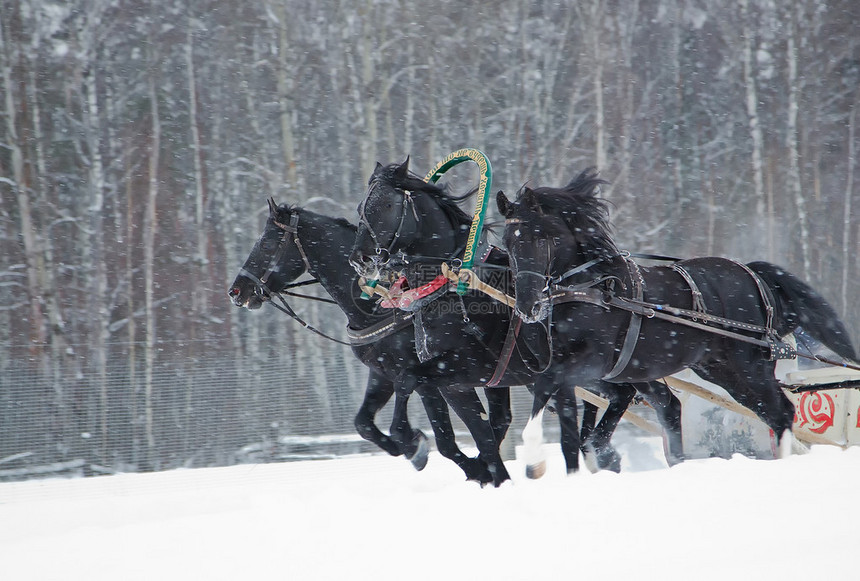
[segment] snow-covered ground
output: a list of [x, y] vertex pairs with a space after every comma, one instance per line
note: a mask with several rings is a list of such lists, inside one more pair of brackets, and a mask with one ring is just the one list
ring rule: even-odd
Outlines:
[[383, 580], [670, 579], [858, 579], [860, 574], [856, 551], [860, 534], [860, 448], [814, 447], [810, 454], [772, 461], [745, 458], [694, 460], [668, 469], [660, 456], [660, 439], [633, 437], [618, 446], [625, 459], [622, 474], [604, 473], [566, 476], [556, 445], [547, 445], [549, 471], [541, 481], [526, 481], [519, 461], [508, 462], [514, 481], [498, 489], [484, 489], [464, 481], [459, 470], [434, 452], [424, 473], [415, 473], [403, 459], [380, 456], [76, 479], [0, 484], [0, 580], [241, 580], [254, 579], [379, 581]]

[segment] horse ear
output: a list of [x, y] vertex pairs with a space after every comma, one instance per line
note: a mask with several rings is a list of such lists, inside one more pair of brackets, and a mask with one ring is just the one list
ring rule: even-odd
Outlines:
[[395, 174], [396, 177], [401, 180], [407, 178], [409, 173], [409, 169], [408, 169], [410, 158], [408, 155], [404, 162], [396, 169]]
[[507, 197], [502, 190], [499, 190], [496, 195], [496, 200], [498, 209], [501, 215], [507, 217], [510, 209], [511, 203]]
[[374, 179], [376, 177], [379, 175], [383, 168], [382, 164], [381, 163], [377, 161], [374, 169], [371, 175], [368, 180], [368, 187]]
[[518, 201], [533, 210], [537, 211], [541, 210], [539, 201], [533, 190], [527, 186], [523, 186], [523, 189], [518, 197]]
[[270, 197], [267, 201], [269, 209], [270, 215], [272, 216], [276, 215], [277, 211], [277, 205], [273, 197]]

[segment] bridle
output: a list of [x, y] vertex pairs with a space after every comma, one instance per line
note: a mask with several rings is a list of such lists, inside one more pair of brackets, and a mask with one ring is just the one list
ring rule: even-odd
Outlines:
[[[551, 291], [551, 287], [553, 280], [549, 273], [551, 269], [552, 262], [554, 258], [548, 244], [546, 244], [546, 250], [547, 258], [545, 272], [517, 268], [514, 277], [519, 278], [522, 276], [530, 276], [542, 279], [545, 283], [541, 293], [547, 295], [547, 300], [549, 300], [549, 295]], [[505, 220], [505, 225], [518, 224], [524, 224], [524, 220], [516, 218], [509, 218]], [[542, 242], [546, 243], [546, 239], [538, 238], [538, 245]], [[509, 257], [513, 263], [516, 259], [512, 253]]]
[[[273, 219], [273, 223], [283, 231], [278, 247], [271, 259], [263, 275], [259, 278], [242, 267], [238, 273], [252, 280], [256, 284], [255, 292], [266, 301], [273, 293], [268, 286], [268, 281], [272, 274], [280, 271], [280, 264], [291, 243], [295, 244], [298, 250], [307, 270], [311, 270], [310, 264], [298, 235], [298, 226], [299, 216], [298, 212], [291, 212], [288, 225]], [[306, 283], [290, 284], [284, 288], [292, 288], [296, 286], [301, 286]]]
[[[255, 293], [261, 301], [269, 303], [295, 320], [301, 325], [311, 331], [327, 339], [343, 345], [353, 345], [349, 342], [343, 341], [325, 334], [301, 319], [284, 298], [283, 294], [334, 304], [338, 304], [334, 300], [293, 293], [289, 289], [321, 282], [317, 278], [285, 285], [284, 289], [276, 292], [271, 290], [268, 285], [268, 281], [272, 274], [280, 271], [280, 263], [291, 244], [295, 244], [307, 270], [310, 274], [312, 268], [298, 235], [299, 213], [294, 211], [290, 215], [290, 220], [288, 224], [280, 222], [273, 217], [273, 223], [283, 231], [278, 247], [263, 275], [259, 278], [242, 267], [238, 273], [248, 278], [255, 283]], [[273, 297], [277, 297], [281, 304], [274, 303]]]
[[376, 187], [380, 185], [380, 181], [374, 180], [370, 186], [366, 195], [358, 207], [359, 225], [365, 227], [373, 240], [375, 247], [375, 252], [382, 263], [387, 263], [390, 258], [395, 245], [402, 235], [403, 229], [409, 209], [410, 209], [417, 226], [419, 220], [415, 202], [410, 191], [406, 190], [402, 190], [404, 197], [404, 201], [401, 205], [402, 209], [399, 222], [391, 241], [385, 248], [381, 243], [378, 236], [367, 217], [365, 208], [367, 201]]
[[[542, 291], [546, 296], [545, 300], [550, 303], [550, 309], [552, 305], [552, 294], [555, 289], [562, 290], [572, 288], [561, 284], [569, 278], [586, 271], [598, 264], [611, 261], [618, 257], [627, 258], [632, 255], [628, 251], [622, 251], [615, 254], [597, 257], [571, 268], [560, 274], [554, 276], [550, 274], [554, 257], [550, 248], [547, 243], [547, 254], [546, 271], [542, 273], [537, 271], [517, 269], [516, 277], [522, 274], [529, 276], [534, 276], [545, 280], [545, 285]], [[617, 280], [623, 287], [624, 283], [614, 276], [609, 275], [596, 278], [574, 286], [578, 288], [585, 288], [597, 285], [608, 280]], [[679, 260], [657, 255], [635, 255], [644, 258], [664, 260]], [[516, 218], [506, 219], [505, 224], [522, 224], [524, 220]], [[511, 259], [515, 259], [512, 254]]]

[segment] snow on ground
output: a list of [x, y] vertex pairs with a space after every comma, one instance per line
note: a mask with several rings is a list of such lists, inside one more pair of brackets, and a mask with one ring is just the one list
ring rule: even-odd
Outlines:
[[668, 469], [662, 460], [658, 438], [631, 438], [618, 446], [625, 459], [622, 474], [604, 473], [566, 476], [556, 445], [548, 445], [549, 471], [541, 481], [526, 481], [519, 461], [508, 462], [514, 481], [498, 489], [484, 489], [463, 480], [458, 468], [434, 452], [425, 471], [417, 474], [402, 458], [363, 456], [331, 460], [0, 484], [0, 577], [4, 580], [245, 580], [252, 579], [381, 581], [386, 580], [662, 579], [858, 579], [856, 552], [859, 517], [860, 450], [816, 447], [808, 454], [770, 462], [745, 458], [694, 460]]

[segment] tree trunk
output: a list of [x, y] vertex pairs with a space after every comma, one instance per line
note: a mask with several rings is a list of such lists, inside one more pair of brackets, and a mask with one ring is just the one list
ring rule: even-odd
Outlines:
[[788, 77], [788, 110], [786, 143], [788, 151], [789, 170], [788, 175], [789, 187], [794, 199], [798, 218], [800, 237], [802, 264], [802, 275], [804, 279], [810, 280], [811, 273], [810, 238], [805, 198], [803, 193], [799, 165], [798, 138], [797, 122], [799, 106], [799, 95], [798, 60], [796, 45], [797, 31], [797, 22], [795, 9], [791, 6], [786, 20], [788, 28], [786, 53]]
[[855, 138], [857, 109], [860, 108], [860, 94], [859, 92], [850, 111], [848, 127], [848, 138], [847, 177], [843, 205], [842, 252], [842, 265], [840, 295], [841, 311], [844, 318], [848, 316], [848, 292], [850, 272], [850, 267], [852, 260], [852, 256], [856, 254], [856, 246], [851, 245], [852, 200], [854, 185], [854, 176], [856, 165], [856, 149]]
[[[756, 77], [753, 67], [753, 56], [754, 50], [748, 0], [741, 0], [743, 31], [742, 59], [743, 63], [743, 79], [746, 91], [746, 108], [748, 119], [748, 128], [752, 144], [751, 158], [754, 188], [755, 212], [758, 223], [754, 226], [765, 225], [765, 198], [763, 168], [763, 139], [758, 108], [758, 101]], [[766, 227], [771, 228], [769, 219]]]
[[195, 261], [197, 268], [197, 278], [198, 284], [193, 293], [192, 301], [192, 310], [198, 318], [208, 310], [208, 284], [204, 284], [209, 275], [207, 250], [208, 246], [208, 230], [204, 215], [205, 201], [205, 184], [203, 164], [203, 155], [197, 107], [198, 97], [193, 55], [193, 19], [189, 16], [185, 55], [186, 59], [189, 106], [188, 110], [194, 175], [194, 188], [196, 239], [196, 252]]
[[296, 160], [293, 126], [292, 88], [290, 82], [291, 74], [288, 51], [289, 45], [285, 0], [276, 2], [276, 10], [278, 21], [278, 68], [276, 72], [280, 116], [281, 134], [285, 168], [285, 179], [287, 183], [287, 190], [295, 195], [300, 191]]
[[[145, 210], [143, 238], [144, 272], [145, 326], [146, 330], [144, 352], [145, 361], [144, 394], [145, 434], [147, 449], [147, 459], [148, 469], [155, 470], [159, 469], [154, 428], [155, 403], [153, 389], [153, 380], [156, 352], [156, 314], [154, 308], [154, 281], [155, 237], [157, 226], [157, 215], [156, 210], [158, 187], [159, 158], [161, 142], [161, 125], [155, 75], [155, 66], [151, 64], [148, 81], [148, 94], [150, 102], [151, 126], [148, 177], [148, 193]], [[152, 58], [150, 62], [154, 63], [156, 59]]]
[[[196, 236], [196, 251], [193, 263], [196, 268], [196, 283], [192, 289], [192, 313], [193, 319], [190, 323], [190, 338], [188, 352], [188, 358], [192, 365], [196, 365], [199, 330], [202, 326], [208, 306], [208, 298], [210, 274], [207, 252], [208, 242], [208, 229], [204, 215], [205, 202], [203, 157], [197, 106], [198, 97], [194, 59], [194, 35], [195, 19], [189, 14], [187, 21], [187, 30], [185, 52], [187, 85], [189, 110], [188, 109], [192, 153], [193, 159], [195, 224]], [[184, 453], [188, 455], [192, 446], [191, 435], [195, 374], [192, 368], [187, 375], [183, 422], [184, 442]]]
[[373, 3], [369, 0], [363, 2], [359, 10], [361, 17], [361, 38], [359, 46], [361, 63], [360, 70], [360, 82], [359, 89], [361, 97], [361, 104], [364, 112], [363, 116], [365, 133], [361, 172], [369, 172], [378, 160], [377, 148], [379, 131], [377, 118], [378, 102], [378, 97], [374, 88], [379, 79], [376, 79], [375, 54], [371, 32], [374, 28], [382, 25], [373, 18]]
[[126, 336], [128, 343], [127, 366], [128, 366], [131, 428], [131, 454], [130, 461], [138, 467], [142, 461], [141, 452], [141, 420], [139, 412], [139, 403], [140, 397], [137, 374], [137, 353], [134, 282], [134, 274], [136, 265], [134, 261], [134, 212], [135, 206], [132, 170], [129, 164], [132, 157], [130, 150], [123, 157], [125, 165], [126, 187], [126, 216], [125, 277], [128, 290], [126, 299], [128, 323]]
[[603, 13], [602, 0], [592, 0], [591, 27], [591, 35], [594, 67], [593, 76], [593, 88], [595, 95], [595, 108], [594, 112], [595, 118], [595, 164], [598, 170], [605, 170], [607, 165], [607, 155], [603, 85], [604, 64], [601, 43], [601, 37]]
[[85, 250], [85, 271], [90, 274], [90, 294], [95, 311], [90, 346], [91, 359], [96, 374], [97, 390], [99, 397], [98, 425], [101, 436], [101, 461], [106, 463], [108, 432], [107, 354], [109, 311], [107, 303], [107, 276], [104, 252], [104, 200], [105, 178], [104, 167], [100, 149], [101, 145], [101, 125], [97, 86], [95, 47], [91, 47], [92, 51], [87, 64], [89, 68], [84, 77], [86, 104], [85, 128], [89, 157], [88, 179], [89, 185], [89, 204], [87, 210], [89, 214], [89, 241]]
[[19, 137], [17, 123], [19, 116], [15, 98], [16, 92], [13, 77], [13, 62], [19, 55], [19, 50], [13, 50], [11, 40], [7, 41], [5, 35], [5, 22], [0, 25], [0, 48], [3, 58], [2, 70], [6, 132], [6, 145], [9, 149], [12, 172], [12, 182], [10, 186], [19, 206], [19, 222], [21, 230], [21, 239], [27, 266], [27, 293], [30, 310], [29, 314], [30, 342], [34, 345], [43, 346], [46, 338], [44, 319], [40, 302], [39, 275], [40, 265], [38, 241], [31, 210], [30, 185], [25, 169], [24, 154], [21, 147], [22, 141]]

